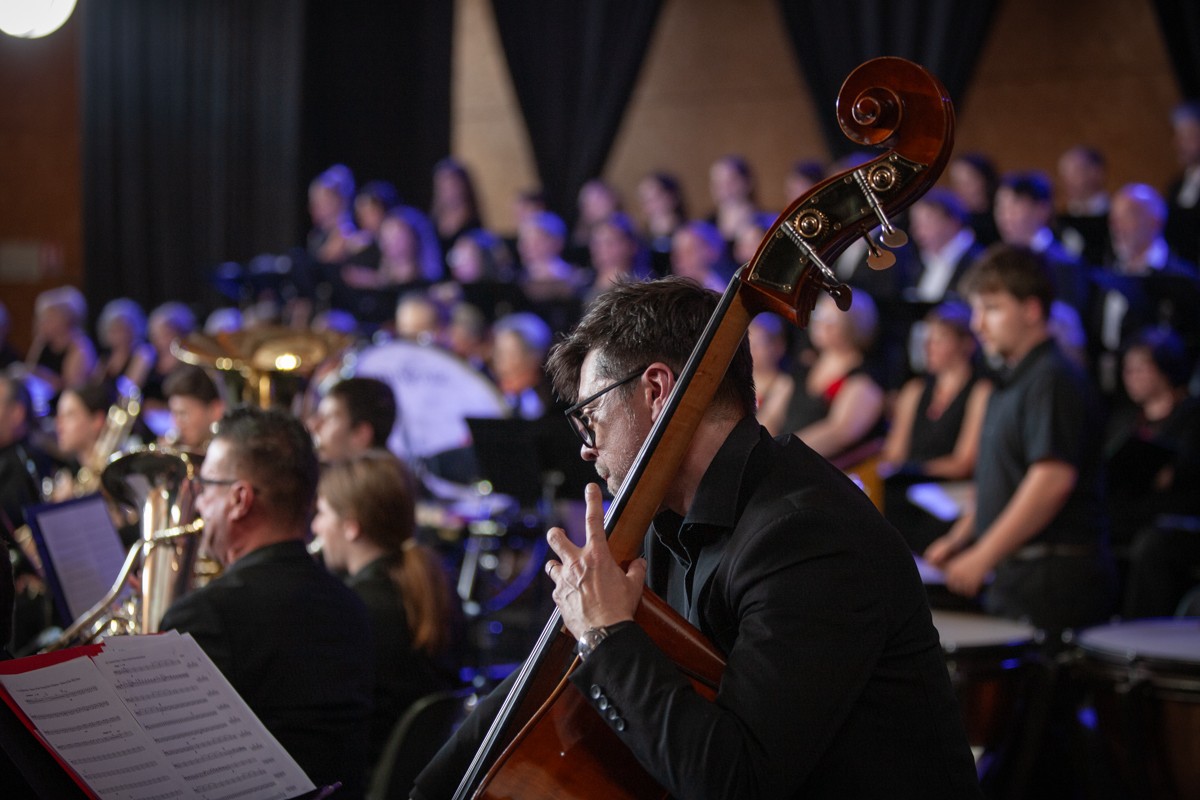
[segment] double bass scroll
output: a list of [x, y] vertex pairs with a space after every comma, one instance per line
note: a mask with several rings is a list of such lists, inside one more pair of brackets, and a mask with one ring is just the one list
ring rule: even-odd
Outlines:
[[[821, 290], [831, 294], [843, 310], [849, 308], [853, 294], [826, 265], [858, 237], [867, 237], [874, 267], [887, 266], [887, 248], [902, 239], [888, 219], [910, 205], [934, 184], [951, 155], [954, 122], [951, 102], [940, 81], [916, 64], [897, 58], [879, 58], [861, 65], [847, 78], [838, 97], [837, 114], [844, 132], [857, 143], [890, 148], [872, 161], [821, 182], [795, 202], [771, 225], [752, 260], [735, 275], [609, 508], [604, 524], [613, 556], [624, 566], [640, 553], [643, 538], [754, 315], [770, 310], [804, 328]], [[456, 798], [550, 797], [661, 798], [666, 794], [567, 679], [575, 665], [572, 640], [556, 611], [520, 672], [456, 794]], [[715, 697], [723, 664], [722, 655], [670, 607], [646, 591], [635, 619], [703, 696]], [[882, 247], [871, 235], [876, 226], [883, 230]]]

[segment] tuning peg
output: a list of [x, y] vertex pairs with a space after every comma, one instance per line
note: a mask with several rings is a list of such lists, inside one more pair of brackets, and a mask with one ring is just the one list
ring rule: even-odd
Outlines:
[[882, 237], [883, 244], [892, 249], [896, 249], [902, 247], [908, 243], [909, 239], [903, 230], [887, 225], [884, 230]]
[[881, 249], [869, 233], [863, 237], [868, 247], [869, 253], [867, 259], [867, 263], [870, 268], [874, 270], [881, 270], [889, 268], [895, 264], [896, 260], [896, 255], [889, 250]]

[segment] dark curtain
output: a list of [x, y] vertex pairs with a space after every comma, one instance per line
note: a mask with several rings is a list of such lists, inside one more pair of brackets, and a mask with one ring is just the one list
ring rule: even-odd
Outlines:
[[900, 56], [925, 66], [943, 82], [959, 110], [991, 24], [998, 0], [839, 0], [780, 0], [779, 6], [797, 58], [814, 99], [823, 133], [835, 158], [855, 149], [836, 123], [835, 104], [838, 91], [846, 76], [860, 63], [878, 56]]
[[432, 164], [449, 150], [450, 53], [453, 3], [436, 0], [390, 3], [281, 0], [90, 0], [79, 7], [83, 15], [85, 291], [94, 305], [124, 294], [150, 306], [171, 298], [203, 306], [223, 301], [208, 284], [212, 267], [224, 261], [245, 262], [261, 253], [281, 253], [303, 243], [308, 226], [305, 199], [307, 182], [332, 162], [346, 162], [360, 178], [393, 180], [411, 203], [426, 204]]
[[1184, 97], [1192, 99], [1200, 99], [1200, 5], [1193, 0], [1154, 0], [1155, 9], [1176, 77]]
[[575, 196], [584, 182], [600, 174], [620, 124], [653, 31], [662, 0], [493, 0], [493, 8], [503, 48], [534, 152], [535, 161], [549, 207], [570, 220], [575, 216]]
[[[341, 162], [351, 168], [360, 185], [375, 178], [394, 182], [405, 202], [421, 208], [428, 207], [433, 164], [450, 153], [451, 50], [454, 2], [443, 0], [407, 0], [403, 2], [373, 2], [369, 0], [312, 1], [308, 4], [303, 87], [303, 178], [306, 182], [332, 164]], [[303, 213], [303, 192], [298, 198]]]
[[225, 259], [241, 260], [260, 252], [283, 250], [296, 240], [295, 220], [286, 212], [298, 187], [300, 71], [303, 39], [302, 7], [291, 0], [186, 0], [90, 0], [79, 7], [83, 15], [83, 178], [86, 293], [94, 304], [126, 294], [149, 306], [170, 298], [194, 302], [206, 297], [209, 268]]

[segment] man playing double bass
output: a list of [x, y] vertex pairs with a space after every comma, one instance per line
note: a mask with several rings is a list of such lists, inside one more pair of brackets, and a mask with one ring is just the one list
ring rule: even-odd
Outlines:
[[[601, 493], [595, 484], [587, 489], [587, 541], [578, 548], [556, 527], [547, 538], [560, 559], [546, 565], [564, 623], [580, 644], [583, 661], [571, 678], [642, 765], [675, 798], [889, 797], [964, 798], [979, 796], [975, 770], [922, 584], [904, 541], [848, 479], [793, 436], [774, 440], [755, 422], [751, 360], [744, 340], [692, 441], [645, 540], [645, 556], [623, 570], [612, 557], [603, 529]], [[581, 452], [614, 492], [619, 488], [717, 304], [716, 295], [687, 280], [624, 284], [602, 296], [551, 356], [547, 366], [561, 395], [586, 400], [568, 412], [584, 443]], [[715, 702], [700, 695], [633, 618], [645, 584], [713, 641], [727, 660]], [[497, 702], [490, 697], [419, 777], [412, 797], [432, 800], [452, 795]]]

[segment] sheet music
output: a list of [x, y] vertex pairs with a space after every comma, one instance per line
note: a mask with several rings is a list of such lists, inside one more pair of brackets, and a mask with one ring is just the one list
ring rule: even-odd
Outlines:
[[211, 800], [287, 800], [315, 788], [295, 762], [266, 729], [191, 637], [172, 632], [153, 636], [112, 637], [105, 642], [104, 652], [91, 659], [77, 658], [60, 665], [17, 675], [0, 676], [1, 681], [54, 747], [103, 800], [166, 800], [177, 797], [196, 797]]
[[120, 572], [126, 555], [101, 496], [91, 498], [44, 509], [37, 514], [38, 529], [51, 557], [55, 573], [64, 593], [70, 618], [76, 619], [107, 594]]

